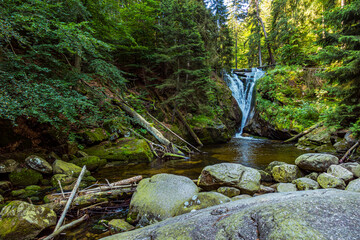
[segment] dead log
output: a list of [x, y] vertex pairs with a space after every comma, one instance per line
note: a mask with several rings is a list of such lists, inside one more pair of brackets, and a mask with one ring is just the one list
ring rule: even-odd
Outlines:
[[201, 141], [194, 131], [192, 129], [189, 124], [188, 124], [186, 120], [178, 110], [175, 111], [179, 119], [184, 125], [190, 134], [199, 146], [203, 146], [202, 142]]
[[319, 127], [322, 126], [323, 123], [321, 122], [315, 125], [292, 137], [291, 138], [284, 141], [282, 142], [285, 143], [291, 142], [295, 141], [305, 135], [306, 135]]
[[72, 221], [72, 222], [65, 225], [64, 225], [45, 238], [42, 240], [50, 240], [61, 233], [62, 232], [79, 224], [87, 219], [88, 219], [89, 216], [86, 214], [79, 219]]
[[359, 145], [360, 144], [360, 140], [358, 140], [345, 154], [339, 161], [339, 163], [343, 163], [354, 150], [356, 150], [356, 149]]
[[139, 124], [143, 127], [149, 132], [162, 144], [170, 148], [171, 142], [163, 136], [161, 132], [154, 127], [153, 126], [153, 125], [148, 122], [139, 114], [133, 109], [123, 102], [118, 100], [112, 100], [112, 103], [118, 106], [126, 112]]

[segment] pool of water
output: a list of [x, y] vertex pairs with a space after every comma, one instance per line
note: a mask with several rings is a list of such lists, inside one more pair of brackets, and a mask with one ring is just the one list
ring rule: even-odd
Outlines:
[[100, 180], [107, 179], [111, 182], [131, 177], [137, 175], [141, 175], [145, 178], [160, 173], [168, 173], [186, 176], [192, 179], [196, 179], [200, 174], [202, 169], [206, 166], [224, 162], [237, 163], [258, 169], [264, 169], [271, 161], [282, 161], [288, 163], [294, 163], [295, 159], [300, 155], [307, 152], [298, 149], [292, 144], [284, 144], [278, 141], [249, 138], [233, 138], [229, 143], [207, 146], [202, 148], [203, 153], [194, 154], [185, 160], [156, 160], [150, 163], [130, 164], [110, 167], [102, 169], [93, 175], [96, 179]]

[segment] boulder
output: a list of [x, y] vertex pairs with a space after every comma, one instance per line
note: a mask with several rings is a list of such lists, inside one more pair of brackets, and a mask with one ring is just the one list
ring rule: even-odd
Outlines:
[[231, 138], [231, 133], [227, 127], [220, 121], [222, 120], [207, 117], [203, 115], [199, 116], [195, 116], [189, 121], [195, 133], [203, 144], [207, 144], [224, 143], [228, 142]]
[[245, 193], [253, 193], [259, 190], [260, 186], [260, 182], [261, 176], [259, 172], [255, 169], [244, 166], [240, 164], [230, 163], [222, 163], [205, 167], [202, 171], [200, 177], [199, 175], [198, 184], [199, 186], [205, 189], [216, 189], [222, 186], [236, 187]]
[[0, 214], [0, 239], [14, 240], [25, 239], [33, 239], [44, 229], [51, 226], [55, 225], [57, 220], [57, 216], [54, 211], [46, 207], [40, 205], [38, 206], [30, 204], [25, 202], [19, 201], [13, 201], [3, 208]]
[[352, 172], [351, 172], [345, 168], [338, 165], [332, 165], [328, 168], [327, 173], [328, 173], [345, 181], [346, 182], [347, 182], [352, 179], [353, 179], [354, 176], [353, 176]]
[[296, 165], [288, 164], [282, 164], [284, 165], [279, 165], [274, 167], [272, 170], [272, 175], [275, 181], [285, 183], [290, 183], [294, 180], [300, 177], [301, 177], [301, 173], [299, 169]]
[[291, 183], [280, 183], [277, 187], [277, 192], [290, 192], [297, 191], [296, 185]]
[[295, 160], [295, 164], [300, 168], [306, 170], [320, 172], [324, 172], [328, 169], [327, 168], [334, 164], [338, 164], [339, 163], [339, 159], [335, 156], [329, 154], [313, 153], [308, 153], [300, 156]]
[[125, 163], [147, 162], [151, 162], [154, 158], [154, 156], [148, 144], [145, 140], [141, 139], [129, 138], [120, 138], [115, 143], [111, 143], [107, 142], [88, 148], [84, 150], [87, 154], [100, 157], [101, 159], [105, 159], [109, 161], [121, 161]]
[[333, 145], [337, 152], [342, 153], [342, 152], [346, 152], [351, 146], [349, 146], [348, 142], [344, 139], [341, 140], [337, 142]]
[[77, 158], [71, 161], [71, 163], [72, 163], [80, 167], [81, 167], [85, 165], [89, 171], [93, 171], [98, 169], [106, 165], [107, 162], [106, 159], [102, 159], [96, 156], [86, 156], [78, 158]]
[[243, 199], [252, 198], [252, 196], [245, 194], [241, 194], [243, 195], [239, 195], [231, 198], [232, 201], [243, 200]]
[[327, 173], [323, 173], [321, 174], [320, 174], [317, 180], [317, 181], [322, 188], [332, 188], [345, 189], [345, 183], [343, 180], [332, 175]]
[[144, 179], [140, 182], [131, 200], [128, 217], [128, 221], [132, 222], [141, 220], [146, 224], [157, 222], [176, 215], [178, 210], [186, 201], [190, 200], [193, 196], [198, 194], [198, 189], [191, 179], [186, 177], [169, 174], [157, 174], [150, 178]]
[[232, 197], [239, 195], [240, 195], [240, 190], [236, 188], [232, 187], [221, 187], [217, 189], [217, 192], [222, 194], [226, 196], [231, 198]]
[[263, 186], [265, 185], [260, 185], [260, 188], [258, 193], [264, 194], [265, 193], [271, 193], [275, 192], [275, 189], [271, 187]]
[[13, 185], [24, 186], [35, 185], [43, 178], [42, 174], [32, 169], [22, 168], [18, 169], [17, 169], [9, 174], [9, 179]]
[[292, 183], [296, 184], [297, 189], [300, 190], [312, 190], [319, 189], [320, 187], [317, 181], [314, 180], [309, 178], [303, 177], [305, 178], [299, 178], [293, 181]]
[[297, 143], [296, 146], [301, 149], [306, 149], [317, 150], [317, 148], [322, 147], [332, 147], [334, 151], [335, 150], [332, 146], [331, 138], [334, 131], [325, 127], [320, 127], [300, 138]]
[[51, 181], [51, 185], [54, 187], [59, 187], [59, 180], [60, 182], [62, 187], [65, 186], [70, 185], [77, 180], [76, 179], [75, 177], [69, 176], [65, 174], [56, 174], [52, 176]]
[[[64, 174], [68, 176], [74, 177], [78, 177], [80, 174], [82, 170], [82, 167], [80, 167], [72, 163], [70, 163], [60, 160], [56, 160], [53, 164], [53, 173], [56, 174]], [[85, 175], [89, 175], [89, 171], [86, 171]]]
[[81, 141], [89, 145], [92, 145], [97, 144], [101, 142], [106, 141], [109, 137], [110, 136], [108, 132], [104, 129], [100, 128], [96, 128], [94, 129], [90, 129], [84, 130], [78, 135], [82, 136], [82, 140]]
[[274, 161], [272, 162], [266, 167], [265, 172], [271, 173], [273, 168], [276, 166], [278, 166], [283, 165], [288, 163], [278, 161]]
[[259, 170], [257, 171], [260, 173], [261, 177], [261, 181], [264, 182], [273, 182], [273, 179], [271, 173], [265, 172], [267, 171]]
[[11, 182], [7, 181], [0, 181], [0, 190], [5, 191], [12, 189], [11, 188]]
[[267, 194], [253, 198], [244, 199], [240, 201], [233, 201], [225, 204], [204, 209], [165, 220], [159, 223], [132, 231], [106, 237], [101, 240], [127, 240], [150, 239], [154, 240], [169, 239], [290, 239], [358, 239], [360, 234], [360, 213], [359, 209], [360, 201], [360, 193], [333, 189], [319, 190]]
[[176, 215], [179, 215], [193, 211], [199, 210], [205, 208], [212, 207], [210, 206], [218, 205], [224, 203], [229, 202], [232, 200], [230, 198], [220, 193], [216, 192], [203, 192], [196, 195], [195, 195], [189, 200], [179, 207], [177, 212]]
[[360, 178], [358, 179], [357, 179], [350, 181], [348, 185], [345, 190], [349, 191], [360, 192]]
[[12, 196], [17, 198], [18, 199], [25, 199], [27, 200], [28, 198], [32, 200], [33, 201], [38, 201], [40, 200], [39, 196], [41, 193], [41, 187], [36, 185], [32, 185], [28, 186], [24, 189], [15, 190], [11, 192], [11, 194]]
[[121, 219], [113, 219], [107, 223], [109, 224], [108, 225], [112, 234], [122, 232], [133, 230], [135, 227], [126, 222], [125, 220]]
[[35, 170], [45, 174], [49, 174], [52, 173], [52, 166], [44, 159], [40, 157], [33, 155], [31, 155], [25, 159], [26, 164], [31, 168]]
[[307, 178], [312, 179], [312, 180], [317, 181], [317, 179], [319, 175], [319, 173], [315, 172], [313, 172], [303, 177]]
[[355, 177], [359, 178], [360, 176], [360, 164], [358, 163], [353, 162], [349, 162], [347, 163], [343, 163], [339, 165], [345, 168], [351, 172], [352, 172]]
[[2, 161], [0, 164], [0, 173], [8, 173], [12, 172], [17, 168], [19, 164], [14, 160], [12, 159], [7, 159], [9, 160]]

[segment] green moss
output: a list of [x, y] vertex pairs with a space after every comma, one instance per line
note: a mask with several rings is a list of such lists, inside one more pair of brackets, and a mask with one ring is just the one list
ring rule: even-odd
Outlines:
[[100, 128], [96, 128], [94, 129], [90, 129], [82, 131], [81, 134], [86, 143], [91, 144], [99, 143], [108, 139], [110, 135], [109, 134], [105, 129]]
[[83, 167], [85, 164], [87, 168], [87, 169], [91, 171], [95, 170], [102, 167], [107, 163], [106, 159], [100, 159], [99, 157], [95, 156], [84, 156], [86, 157], [76, 158], [70, 162], [80, 167]]
[[30, 169], [22, 168], [23, 169], [18, 169], [15, 171], [9, 174], [9, 178], [12, 184], [15, 185], [26, 186], [31, 185], [35, 185], [43, 178], [42, 174], [34, 170]]

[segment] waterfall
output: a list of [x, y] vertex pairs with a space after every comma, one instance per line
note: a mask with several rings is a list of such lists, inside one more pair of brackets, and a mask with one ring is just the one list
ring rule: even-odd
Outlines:
[[248, 120], [249, 115], [251, 111], [254, 91], [256, 81], [264, 75], [264, 72], [256, 68], [252, 68], [251, 71], [246, 71], [239, 73], [235, 74], [234, 72], [230, 73], [225, 73], [225, 81], [227, 82], [228, 86], [232, 92], [233, 97], [235, 98], [241, 110], [242, 114], [242, 119], [240, 128], [238, 133], [234, 136], [238, 138], [242, 136], [243, 130]]

